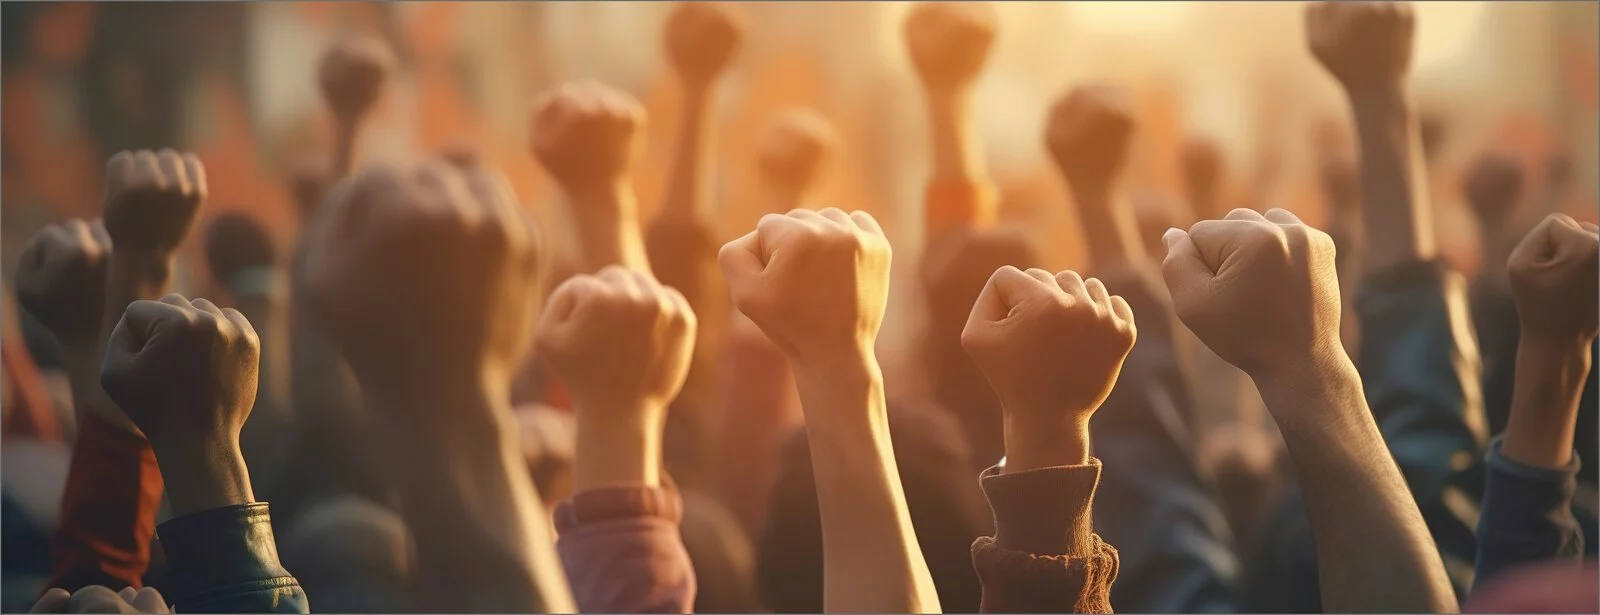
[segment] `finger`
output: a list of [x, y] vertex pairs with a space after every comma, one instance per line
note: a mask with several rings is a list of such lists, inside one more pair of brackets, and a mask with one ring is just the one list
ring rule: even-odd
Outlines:
[[161, 303], [184, 308], [194, 308], [190, 301], [181, 295], [174, 293], [169, 293], [160, 299]]
[[821, 223], [828, 220], [818, 212], [803, 208], [795, 208], [786, 213], [785, 216], [792, 219], [812, 223]]
[[108, 251], [112, 247], [110, 237], [104, 226], [103, 219], [97, 217], [92, 220], [89, 226], [90, 236], [103, 251]]
[[197, 298], [191, 301], [191, 305], [198, 310], [208, 313], [219, 318], [227, 319], [221, 309], [212, 302], [203, 298]]
[[861, 229], [883, 236], [884, 232], [880, 225], [870, 213], [860, 210], [849, 213], [850, 217]]
[[190, 184], [192, 193], [203, 200], [208, 195], [208, 184], [204, 166], [200, 159], [194, 153], [183, 153], [182, 158], [187, 180]]
[[243, 314], [232, 308], [225, 308], [220, 311], [224, 318], [230, 322], [244, 334], [248, 337], [255, 338], [259, 341], [259, 338], [253, 326]]
[[1014, 266], [1006, 265], [996, 270], [982, 290], [974, 305], [970, 319], [975, 318], [990, 322], [995, 322], [1005, 319], [1014, 305], [1037, 292], [1038, 283], [1036, 279]]
[[628, 269], [636, 287], [644, 294], [659, 294], [659, 290], [662, 286], [651, 274], [641, 271], [632, 269]]
[[65, 613], [72, 595], [64, 589], [58, 588], [52, 588], [43, 594], [29, 612], [37, 614], [44, 613]]
[[829, 207], [816, 212], [822, 217], [830, 221], [847, 229], [853, 229], [858, 228], [848, 214], [837, 208], [833, 207]]
[[181, 193], [188, 192], [190, 187], [187, 171], [184, 162], [175, 150], [165, 148], [156, 153], [164, 185], [170, 188], [174, 188]]
[[1304, 225], [1303, 221], [1291, 212], [1281, 208], [1273, 208], [1264, 213], [1264, 218], [1268, 221], [1282, 225]]
[[1112, 311], [1119, 319], [1131, 325], [1134, 324], [1134, 315], [1131, 307], [1124, 298], [1119, 295], [1112, 295], [1110, 300]]
[[541, 318], [541, 329], [547, 323], [553, 324], [563, 322], [569, 319], [575, 310], [580, 298], [589, 292], [592, 287], [599, 283], [590, 275], [578, 275], [567, 279], [558, 286], [551, 294]]
[[169, 609], [164, 598], [156, 588], [147, 586], [138, 591], [136, 596], [131, 602], [133, 607], [140, 613], [168, 613]]
[[683, 294], [675, 288], [669, 287], [663, 287], [664, 294], [669, 302], [677, 311], [685, 316], [685, 321], [690, 337], [694, 335], [697, 329], [698, 317]]
[[159, 161], [156, 154], [149, 150], [140, 150], [134, 154], [134, 164], [130, 178], [129, 185], [139, 185], [146, 182], [157, 187], [165, 187], [166, 183], [162, 178]]
[[1184, 296], [1193, 293], [1200, 287], [1209, 283], [1215, 272], [1207, 265], [1188, 233], [1180, 229], [1171, 228], [1163, 236], [1163, 241], [1167, 249], [1167, 254], [1161, 264], [1163, 278], [1173, 297]]
[[1047, 288], [1060, 288], [1059, 284], [1054, 275], [1047, 271], [1037, 268], [1030, 268], [1024, 271], [1025, 274], [1041, 282]]
[[746, 290], [752, 288], [757, 284], [765, 268], [765, 263], [761, 254], [761, 243], [759, 231], [752, 231], [723, 245], [718, 254], [718, 263], [731, 293], [735, 298], [743, 295]]
[[1223, 217], [1224, 220], [1243, 220], [1265, 222], [1269, 222], [1263, 215], [1251, 209], [1245, 208], [1235, 208]]
[[99, 585], [92, 585], [80, 589], [71, 596], [68, 607], [71, 612], [78, 613], [122, 613], [120, 597], [107, 587]]
[[104, 184], [106, 195], [117, 194], [126, 187], [131, 177], [131, 173], [134, 167], [135, 158], [132, 152], [126, 151], [121, 151], [111, 157], [106, 164]]
[[1092, 301], [1087, 289], [1085, 283], [1080, 274], [1075, 271], [1066, 270], [1055, 276], [1054, 281], [1058, 284], [1062, 291], [1071, 296], [1076, 300], [1086, 302]]
[[1083, 282], [1090, 300], [1104, 308], [1109, 312], [1111, 310], [1110, 295], [1102, 281], [1097, 278], [1092, 277]]
[[1588, 232], [1593, 233], [1600, 233], [1600, 226], [1598, 226], [1594, 223], [1584, 221], [1586, 222], [1579, 222], [1580, 228]]
[[619, 265], [608, 265], [598, 272], [597, 277], [610, 287], [627, 296], [634, 297], [641, 297], [643, 291], [632, 272], [626, 268]]
[[130, 602], [137, 596], [138, 590], [131, 586], [123, 588], [116, 593], [124, 600]]

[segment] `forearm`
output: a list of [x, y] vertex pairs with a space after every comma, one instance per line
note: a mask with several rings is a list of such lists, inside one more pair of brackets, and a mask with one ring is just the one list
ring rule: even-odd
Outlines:
[[402, 507], [416, 544], [419, 607], [428, 610], [449, 610], [467, 612], [575, 612], [575, 606], [552, 541], [541, 503], [530, 480], [513, 430], [506, 424], [510, 413], [498, 396], [477, 392], [452, 394], [391, 390], [388, 395], [373, 395], [372, 404], [402, 408], [406, 404], [423, 404], [428, 407], [402, 414], [413, 416], [448, 412], [453, 420], [449, 426], [389, 425], [388, 451], [392, 453], [389, 464], [397, 477]]
[[704, 215], [707, 205], [703, 182], [705, 171], [711, 167], [708, 161], [710, 152], [709, 143], [710, 124], [707, 120], [710, 112], [710, 93], [706, 85], [686, 84], [675, 154], [665, 197], [660, 216], [694, 218]]
[[723, 462], [718, 464], [727, 501], [751, 535], [757, 535], [764, 519], [765, 501], [777, 471], [778, 455], [783, 436], [794, 426], [801, 424], [799, 410], [794, 401], [794, 382], [786, 358], [759, 332], [730, 326], [732, 342], [722, 358], [717, 403], [721, 406], [715, 415], [723, 421], [717, 441]]
[[607, 265], [618, 264], [634, 270], [648, 273], [652, 271], [645, 250], [639, 223], [637, 201], [631, 185], [625, 179], [608, 186], [598, 187], [564, 187], [574, 212], [573, 218], [579, 237], [582, 273], [595, 273]]
[[1419, 131], [1411, 102], [1401, 86], [1348, 93], [1361, 150], [1362, 206], [1365, 235], [1365, 265], [1367, 272], [1382, 271], [1399, 263], [1433, 258], [1436, 251], [1431, 218], [1432, 212], [1427, 193]]
[[1116, 192], [1115, 186], [1091, 185], [1069, 181], [1069, 189], [1072, 194], [1082, 230], [1082, 237], [1088, 249], [1090, 265], [1088, 269], [1101, 270], [1126, 264], [1137, 264], [1143, 262], [1145, 252], [1137, 233], [1137, 227], [1130, 207], [1119, 201], [1122, 197]]
[[954, 92], [930, 91], [926, 93], [930, 135], [930, 141], [933, 167], [931, 179], [935, 181], [958, 182], [987, 182], [989, 178], [984, 164], [982, 147], [972, 115], [970, 93], [963, 91]]
[[334, 122], [335, 126], [334, 148], [330, 171], [330, 185], [343, 179], [349, 175], [353, 169], [359, 131], [359, 127], [354, 120], [336, 118]]
[[1549, 340], [1526, 334], [1518, 346], [1512, 405], [1501, 450], [1506, 457], [1524, 464], [1551, 469], [1565, 468], [1570, 462], [1580, 400], [1591, 365], [1589, 342], [1585, 340]]
[[[632, 417], [616, 418], [606, 414], [625, 414], [629, 413], [590, 408], [580, 402], [575, 409], [577, 421], [576, 452], [573, 469], [574, 492], [606, 487], [629, 486], [658, 487], [660, 483], [662, 425]], [[658, 416], [665, 414], [665, 409], [644, 410]]]
[[1347, 358], [1341, 355], [1325, 366], [1256, 378], [1268, 407], [1276, 417], [1304, 417], [1308, 420], [1279, 420], [1303, 493], [1315, 542], [1324, 609], [1330, 612], [1455, 612], [1458, 606], [1437, 549], [1416, 504], [1365, 405], [1359, 377]]
[[869, 349], [857, 359], [810, 366], [796, 365], [796, 377], [803, 408], [807, 409], [807, 433], [816, 450], [828, 452], [812, 456], [823, 535], [825, 610], [829, 612], [894, 612], [907, 613], [940, 612], [939, 600], [913, 530], [890, 441], [881, 375]]

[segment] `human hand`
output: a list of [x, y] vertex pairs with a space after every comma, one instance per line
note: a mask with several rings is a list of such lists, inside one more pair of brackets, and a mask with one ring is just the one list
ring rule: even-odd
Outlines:
[[381, 97], [388, 76], [393, 70], [394, 58], [387, 46], [375, 38], [353, 38], [339, 41], [326, 51], [321, 59], [318, 72], [319, 83], [323, 96], [336, 120], [347, 125], [356, 124], [374, 108]]
[[[990, 383], [1001, 402], [1006, 424], [1008, 470], [1015, 470], [1020, 452], [1022, 469], [1087, 462], [1087, 446], [1070, 446], [1073, 440], [1086, 445], [1089, 418], [1110, 393], [1137, 335], [1132, 312], [1124, 299], [1111, 295], [1097, 278], [1082, 279], [1076, 272], [1066, 271], [1053, 275], [1041, 269], [1020, 270], [1008, 265], [995, 271], [974, 305], [961, 338], [962, 345]], [[1040, 465], [1035, 452], [1074, 448], [1070, 459]]]
[[1549, 338], [1553, 341], [1569, 341], [1585, 347], [1595, 339], [1600, 323], [1597, 319], [1597, 279], [1600, 275], [1600, 256], [1596, 256], [1600, 238], [1595, 224], [1577, 222], [1567, 215], [1557, 213], [1549, 216], [1531, 231], [1511, 253], [1507, 267], [1524, 337]]
[[155, 260], [168, 260], [191, 231], [207, 194], [206, 174], [200, 160], [193, 154], [164, 149], [158, 153], [147, 150], [119, 152], [108, 161], [106, 171], [106, 193], [103, 216], [103, 223], [115, 254], [120, 257]]
[[106, 264], [111, 248], [110, 239], [100, 221], [86, 222], [77, 219], [47, 226], [34, 236], [23, 249], [16, 273], [15, 287], [19, 304], [42, 323], [65, 347], [86, 347], [96, 343], [101, 330], [106, 282]]
[[648, 275], [612, 264], [595, 275], [578, 275], [565, 281], [553, 292], [536, 330], [535, 347], [572, 396], [580, 415], [597, 415], [599, 419], [654, 427], [659, 432], [667, 405], [675, 398], [686, 378], [694, 344], [697, 320], [682, 293], [661, 284]]
[[64, 614], [68, 613], [93, 614], [164, 614], [170, 611], [163, 597], [155, 588], [146, 586], [140, 590], [128, 587], [116, 592], [102, 585], [90, 585], [73, 592], [58, 588], [51, 588], [37, 602], [29, 613]]
[[565, 83], [542, 96], [534, 107], [531, 146], [535, 156], [549, 173], [569, 192], [611, 187], [628, 175], [640, 145], [639, 135], [645, 121], [644, 109], [632, 96], [594, 81]]
[[783, 215], [769, 214], [762, 217], [755, 230], [723, 246], [718, 257], [736, 307], [751, 319], [798, 367], [864, 353], [869, 357], [882, 320], [888, 290], [891, 250], [883, 231], [869, 213], [858, 211], [847, 214], [833, 207], [816, 212], [798, 209]]
[[308, 234], [304, 286], [305, 303], [317, 322], [343, 354], [364, 385], [392, 388], [466, 379], [479, 384], [480, 370], [508, 380], [524, 349], [535, 312], [539, 247], [537, 232], [517, 203], [508, 182], [499, 172], [481, 167], [464, 169], [436, 160], [413, 167], [375, 166], [340, 184], [326, 204], [331, 209]]
[[1496, 233], [1516, 208], [1522, 193], [1524, 181], [1522, 163], [1515, 155], [1507, 152], [1489, 152], [1478, 157], [1469, 167], [1462, 188], [1467, 202], [1487, 235]]
[[1313, 370], [1342, 351], [1339, 334], [1340, 300], [1333, 241], [1324, 233], [1301, 222], [1294, 214], [1274, 208], [1263, 215], [1247, 209], [1235, 209], [1222, 220], [1198, 221], [1188, 232], [1171, 228], [1163, 238], [1169, 250], [1161, 268], [1177, 315], [1213, 352], [1258, 380], [1273, 370]]
[[1395, 88], [1402, 85], [1411, 63], [1415, 22], [1412, 8], [1408, 2], [1318, 2], [1306, 10], [1307, 39], [1312, 53], [1349, 92]]
[[1106, 85], [1092, 85], [1075, 88], [1057, 101], [1049, 112], [1045, 137], [1045, 144], [1062, 173], [1075, 189], [1103, 189], [1113, 184], [1122, 170], [1135, 125], [1127, 93], [1119, 87]]
[[839, 145], [838, 135], [825, 117], [808, 109], [791, 109], [782, 114], [767, 130], [761, 142], [758, 157], [758, 168], [764, 181], [779, 192], [794, 196], [793, 201], [797, 203], [824, 179], [833, 166]]
[[996, 35], [996, 18], [993, 8], [981, 3], [918, 3], [912, 6], [904, 25], [904, 34], [912, 61], [925, 88], [936, 93], [965, 90], [983, 69]]
[[732, 7], [706, 2], [686, 2], [678, 5], [666, 21], [664, 39], [667, 55], [680, 78], [693, 87], [707, 87], [728, 64], [739, 48], [743, 37], [743, 23]]
[[207, 225], [204, 250], [212, 275], [220, 285], [237, 294], [264, 295], [269, 291], [253, 281], [241, 279], [239, 273], [274, 268], [276, 264], [276, 249], [272, 238], [266, 229], [251, 215], [239, 213], [225, 213], [216, 217]]

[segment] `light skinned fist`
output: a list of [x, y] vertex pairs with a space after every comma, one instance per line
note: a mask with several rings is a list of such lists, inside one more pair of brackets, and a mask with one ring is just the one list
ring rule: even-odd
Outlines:
[[1133, 314], [1125, 299], [1109, 294], [1104, 284], [1095, 278], [1083, 279], [1073, 270], [1052, 274], [1040, 269], [1021, 270], [1007, 265], [995, 271], [977, 299], [960, 339], [963, 347], [988, 380], [1000, 400], [1008, 422], [1086, 427], [1090, 416], [1108, 396], [1137, 337]]
[[353, 123], [369, 113], [377, 104], [394, 63], [393, 55], [385, 44], [375, 38], [352, 38], [337, 42], [322, 55], [318, 76], [321, 91], [334, 117], [341, 122]]
[[106, 192], [102, 221], [117, 255], [157, 259], [169, 258], [191, 231], [207, 195], [206, 177], [203, 165], [194, 154], [165, 149], [159, 151], [120, 152], [109, 159], [106, 169]]
[[949, 91], [965, 89], [974, 81], [984, 66], [996, 35], [996, 18], [993, 8], [983, 3], [965, 2], [961, 3], [917, 3], [912, 6], [904, 25], [904, 34], [913, 64], [925, 88], [935, 91]]
[[839, 146], [839, 138], [830, 123], [819, 114], [808, 109], [791, 109], [780, 115], [768, 129], [761, 142], [758, 155], [759, 170], [764, 181], [775, 189], [798, 197], [811, 193], [824, 179], [832, 168]]
[[1574, 340], [1586, 345], [1594, 340], [1600, 323], [1597, 313], [1597, 279], [1600, 275], [1600, 257], [1597, 253], [1600, 237], [1594, 224], [1577, 222], [1569, 216], [1557, 213], [1550, 215], [1532, 230], [1512, 252], [1506, 265], [1524, 336], [1545, 336], [1557, 341]]
[[846, 213], [835, 207], [816, 211], [797, 209], [783, 215], [769, 214], [762, 217], [755, 230], [723, 246], [718, 256], [735, 307], [751, 319], [793, 361], [806, 364], [811, 361], [823, 362], [864, 352], [870, 357], [882, 320], [888, 292], [891, 248], [879, 224], [865, 211]]
[[1462, 187], [1467, 203], [1486, 232], [1493, 233], [1508, 219], [1519, 203], [1524, 184], [1522, 163], [1514, 154], [1507, 152], [1488, 152], [1478, 157], [1468, 169]]
[[117, 592], [103, 585], [90, 585], [71, 592], [61, 588], [52, 588], [43, 594], [29, 613], [74, 614], [124, 614], [143, 613], [164, 614], [170, 612], [164, 598], [155, 588], [147, 586], [137, 590], [128, 586]]
[[1339, 330], [1340, 300], [1333, 242], [1328, 235], [1301, 222], [1292, 212], [1274, 208], [1264, 215], [1247, 209], [1235, 209], [1223, 219], [1197, 222], [1188, 232], [1171, 228], [1163, 238], [1168, 250], [1161, 268], [1178, 317], [1216, 354], [1259, 380], [1263, 372], [1279, 369], [1313, 369], [1336, 353], [1342, 353]]
[[101, 371], [101, 382], [106, 394], [149, 439], [158, 452], [171, 449], [187, 450], [218, 436], [237, 447], [239, 432], [251, 412], [258, 386], [259, 338], [250, 323], [234, 309], [221, 309], [206, 299], [189, 300], [173, 293], [157, 301], [139, 300], [130, 304], [110, 335]]
[[24, 248], [16, 272], [15, 287], [20, 305], [42, 323], [66, 346], [93, 343], [100, 333], [106, 281], [106, 264], [111, 248], [110, 239], [100, 221], [70, 220], [64, 223], [47, 226], [34, 236]]
[[640, 135], [646, 116], [641, 105], [629, 94], [593, 81], [565, 83], [544, 95], [534, 106], [531, 145], [534, 155], [555, 180], [569, 190], [579, 190], [610, 186], [628, 175], [640, 145]]
[[1045, 144], [1062, 173], [1075, 188], [1092, 188], [1109, 186], [1121, 172], [1135, 126], [1127, 93], [1119, 87], [1107, 85], [1090, 85], [1075, 88], [1059, 99], [1050, 109], [1045, 134]]
[[1397, 88], [1403, 84], [1411, 64], [1415, 23], [1412, 7], [1407, 2], [1320, 2], [1308, 7], [1306, 14], [1307, 37], [1312, 55], [1349, 91]]
[[677, 6], [668, 18], [665, 28], [664, 41], [667, 55], [680, 78], [692, 86], [705, 87], [730, 63], [742, 41], [744, 28], [741, 18], [731, 6], [706, 2], [685, 2]]
[[303, 296], [318, 325], [340, 348], [355, 373], [367, 384], [373, 375], [390, 384], [476, 378], [483, 368], [508, 378], [529, 340], [538, 286], [538, 238], [532, 223], [518, 205], [507, 180], [499, 172], [481, 167], [462, 168], [438, 159], [414, 166], [375, 165], [336, 186], [308, 235]]
[[567, 280], [553, 292], [539, 322], [535, 337], [536, 350], [563, 384], [569, 389], [579, 413], [659, 428], [668, 404], [676, 397], [685, 381], [694, 345], [697, 319], [681, 292], [662, 285], [649, 275], [612, 264], [594, 275], [578, 275]]

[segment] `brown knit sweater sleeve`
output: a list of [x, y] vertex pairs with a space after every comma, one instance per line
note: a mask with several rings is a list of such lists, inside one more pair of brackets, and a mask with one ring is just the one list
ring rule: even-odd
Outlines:
[[982, 613], [1111, 613], [1110, 590], [1118, 572], [1119, 560], [1116, 550], [1092, 532], [1091, 505], [1101, 472], [1100, 462], [1092, 457], [1086, 465], [1053, 467], [1008, 474], [993, 466], [979, 477], [995, 519], [996, 536], [979, 538], [972, 547], [973, 563], [982, 584]]

